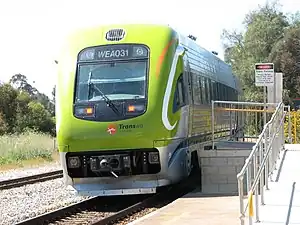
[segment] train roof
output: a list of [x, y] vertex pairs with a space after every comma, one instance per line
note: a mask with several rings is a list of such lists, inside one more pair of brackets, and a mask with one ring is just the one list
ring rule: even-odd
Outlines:
[[217, 81], [221, 83], [225, 84], [238, 90], [240, 85], [236, 76], [232, 72], [231, 66], [226, 63], [211, 52], [202, 47], [190, 38], [178, 32], [180, 44], [184, 46], [187, 50], [187, 54], [189, 57], [189, 59], [191, 70], [201, 71], [204, 76], [208, 74], [208, 77], [213, 78]]
[[232, 72], [231, 66], [226, 63], [211, 52], [202, 47], [190, 38], [182, 34], [177, 30], [173, 28], [169, 25], [159, 24], [106, 24], [108, 25], [94, 26], [83, 29], [78, 30], [72, 34], [79, 32], [83, 34], [88, 30], [97, 28], [101, 27], [104, 29], [115, 27], [122, 27], [126, 26], [126, 28], [135, 27], [153, 28], [162, 27], [171, 29], [178, 34], [180, 44], [184, 46], [188, 50], [187, 53], [189, 60], [191, 69], [201, 73], [203, 76], [207, 76], [219, 82], [236, 89], [239, 89], [240, 86], [237, 78]]

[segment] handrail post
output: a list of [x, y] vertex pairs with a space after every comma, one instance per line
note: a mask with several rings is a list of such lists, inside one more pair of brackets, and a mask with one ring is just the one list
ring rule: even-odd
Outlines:
[[269, 168], [269, 166], [267, 154], [268, 144], [269, 144], [268, 141], [268, 131], [266, 130], [267, 132], [264, 133], [264, 142], [265, 140], [264, 147], [264, 154], [267, 158], [266, 162], [265, 163], [265, 182], [266, 190], [269, 190], [268, 185]]
[[[261, 203], [262, 205], [266, 204], [264, 202], [264, 181], [263, 177], [264, 173], [262, 172], [260, 176], [260, 185]], [[262, 167], [263, 157], [264, 156], [263, 153], [263, 149], [262, 142], [260, 142], [259, 149], [260, 164], [259, 162], [260, 167]]]
[[245, 211], [244, 202], [244, 193], [243, 180], [243, 176], [239, 177], [238, 178], [238, 186], [239, 192], [240, 208], [240, 217], [241, 225], [244, 225], [245, 223], [244, 218], [245, 220], [245, 214], [244, 209]]
[[212, 131], [212, 148], [214, 151], [214, 126], [215, 122], [214, 119], [215, 121], [214, 110], [214, 103], [215, 103], [212, 99], [212, 106], [211, 119], [211, 123], [212, 129], [211, 127]]
[[291, 115], [290, 104], [288, 107], [288, 129], [289, 143], [292, 144], [292, 137], [291, 122]]
[[[259, 201], [258, 192], [259, 188], [258, 190], [258, 185], [256, 185], [255, 188], [255, 208], [256, 222], [259, 222]], [[257, 175], [258, 170], [257, 155], [257, 151], [254, 155], [254, 173], [253, 177], [255, 178]]]

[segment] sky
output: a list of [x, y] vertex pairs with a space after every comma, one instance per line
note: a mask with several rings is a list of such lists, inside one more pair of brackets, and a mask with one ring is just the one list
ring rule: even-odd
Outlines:
[[[264, 5], [267, 0], [210, 0], [206, 1], [196, 0], [126, 0], [103, 1], [99, 0], [14, 0], [4, 1], [0, 2], [0, 81], [7, 82], [13, 74], [20, 73], [26, 75], [30, 83], [34, 85], [39, 91], [51, 96], [52, 89], [56, 82], [56, 64], [54, 63], [64, 37], [72, 31], [85, 27], [104, 24], [125, 23], [145, 23], [168, 24], [184, 34], [192, 34], [197, 37], [198, 44], [210, 51], [217, 51], [223, 60], [223, 48], [220, 36], [223, 29], [242, 29], [242, 22], [246, 14], [260, 5]], [[295, 12], [296, 8], [300, 9], [300, 0], [279, 0], [284, 12]]]

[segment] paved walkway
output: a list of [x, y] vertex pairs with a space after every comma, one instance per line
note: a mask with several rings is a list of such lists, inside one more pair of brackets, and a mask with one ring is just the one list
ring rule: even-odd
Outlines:
[[[182, 225], [186, 224], [191, 225], [240, 225], [239, 214], [239, 200], [237, 196], [229, 197], [204, 197], [200, 192], [192, 192], [178, 199], [172, 203], [129, 224], [132, 225]], [[260, 207], [259, 216], [260, 214], [260, 221], [258, 224], [254, 216], [253, 220], [253, 224], [268, 225], [300, 225], [300, 145], [286, 145], [287, 151], [283, 152], [281, 159], [278, 163], [277, 169], [269, 184], [269, 190], [265, 191], [265, 201], [266, 205]], [[248, 218], [245, 218], [245, 224], [248, 225]]]
[[[260, 207], [260, 223], [255, 223], [253, 224], [268, 225], [276, 225], [280, 224], [287, 225], [293, 225], [300, 224], [300, 145], [286, 145], [287, 150], [283, 155], [283, 163], [278, 165], [278, 173], [274, 174], [273, 178], [273, 182], [269, 182], [269, 190], [265, 191], [265, 205]], [[254, 223], [255, 222], [255, 218], [253, 218]]]
[[128, 224], [129, 225], [197, 225], [201, 224], [206, 225], [239, 225], [239, 201], [237, 196], [225, 197], [203, 197], [203, 194], [196, 192], [192, 192], [176, 200], [170, 204], [145, 216], [138, 220]]

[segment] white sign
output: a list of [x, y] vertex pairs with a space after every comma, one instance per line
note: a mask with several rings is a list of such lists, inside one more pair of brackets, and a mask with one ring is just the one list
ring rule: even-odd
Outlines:
[[259, 63], [255, 64], [255, 85], [258, 86], [273, 86], [274, 84], [274, 64], [272, 63]]

